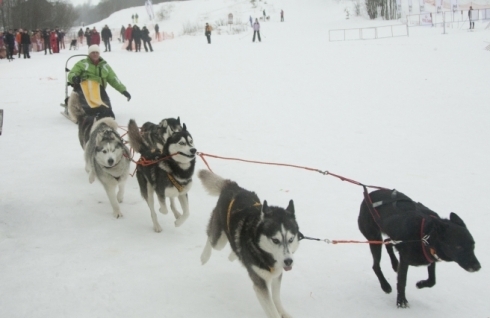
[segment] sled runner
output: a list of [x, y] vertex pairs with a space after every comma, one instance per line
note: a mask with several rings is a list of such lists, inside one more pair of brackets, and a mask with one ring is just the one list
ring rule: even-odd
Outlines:
[[62, 115], [68, 119], [73, 122], [68, 113], [68, 107], [67, 109], [68, 103], [68, 97], [69, 99], [68, 92], [68, 86], [72, 86], [71, 85], [68, 81], [68, 74], [70, 71], [69, 67], [68, 69], [68, 61], [74, 57], [87, 57], [87, 55], [85, 54], [78, 54], [72, 56], [68, 58], [65, 64], [65, 98], [63, 103], [59, 103], [61, 104], [59, 105], [65, 109], [61, 112], [61, 116]]

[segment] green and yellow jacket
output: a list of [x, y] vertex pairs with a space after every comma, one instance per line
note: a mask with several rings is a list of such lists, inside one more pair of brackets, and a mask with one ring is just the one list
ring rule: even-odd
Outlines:
[[103, 59], [101, 57], [99, 62], [96, 66], [88, 56], [86, 59], [83, 59], [76, 63], [69, 73], [68, 76], [68, 81], [73, 84], [72, 80], [74, 76], [80, 76], [81, 81], [90, 80], [95, 81], [102, 85], [105, 89], [107, 87], [107, 83], [111, 85], [115, 89], [121, 93], [125, 92], [127, 88], [123, 85], [107, 62]]

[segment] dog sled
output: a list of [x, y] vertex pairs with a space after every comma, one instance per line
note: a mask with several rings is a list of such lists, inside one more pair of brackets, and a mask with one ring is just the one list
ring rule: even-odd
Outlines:
[[68, 86], [73, 86], [69, 83], [68, 78], [68, 72], [69, 74], [70, 70], [68, 67], [68, 63], [72, 58], [77, 57], [87, 57], [87, 55], [85, 54], [77, 54], [68, 58], [65, 64], [65, 98], [63, 103], [60, 103], [60, 106], [64, 108], [64, 109], [61, 113], [64, 117], [75, 123], [70, 117], [68, 113], [68, 97], [69, 99], [68, 90]]

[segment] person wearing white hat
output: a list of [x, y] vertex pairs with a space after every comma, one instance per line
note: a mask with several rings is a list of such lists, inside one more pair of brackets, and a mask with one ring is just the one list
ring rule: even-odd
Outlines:
[[107, 62], [107, 61], [100, 57], [100, 49], [98, 45], [91, 45], [88, 49], [88, 57], [77, 62], [68, 74], [68, 81], [74, 87], [74, 91], [79, 97], [82, 107], [87, 115], [91, 116], [95, 116], [99, 118], [108, 117], [115, 118], [111, 105], [110, 100], [105, 90], [108, 84], [125, 96], [129, 102], [132, 97]]

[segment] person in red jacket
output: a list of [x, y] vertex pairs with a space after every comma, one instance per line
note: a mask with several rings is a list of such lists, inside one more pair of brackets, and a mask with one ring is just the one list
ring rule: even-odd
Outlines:
[[100, 45], [101, 38], [100, 37], [100, 33], [98, 33], [95, 27], [94, 27], [91, 32], [91, 45]]
[[58, 39], [57, 32], [56, 34], [55, 30], [52, 30], [49, 37], [50, 43], [51, 48], [53, 53], [59, 53]]
[[128, 51], [132, 51], [132, 43], [133, 39], [132, 34], [132, 29], [131, 24], [128, 24], [128, 26], [125, 31], [125, 39], [128, 40], [128, 44], [127, 49]]

